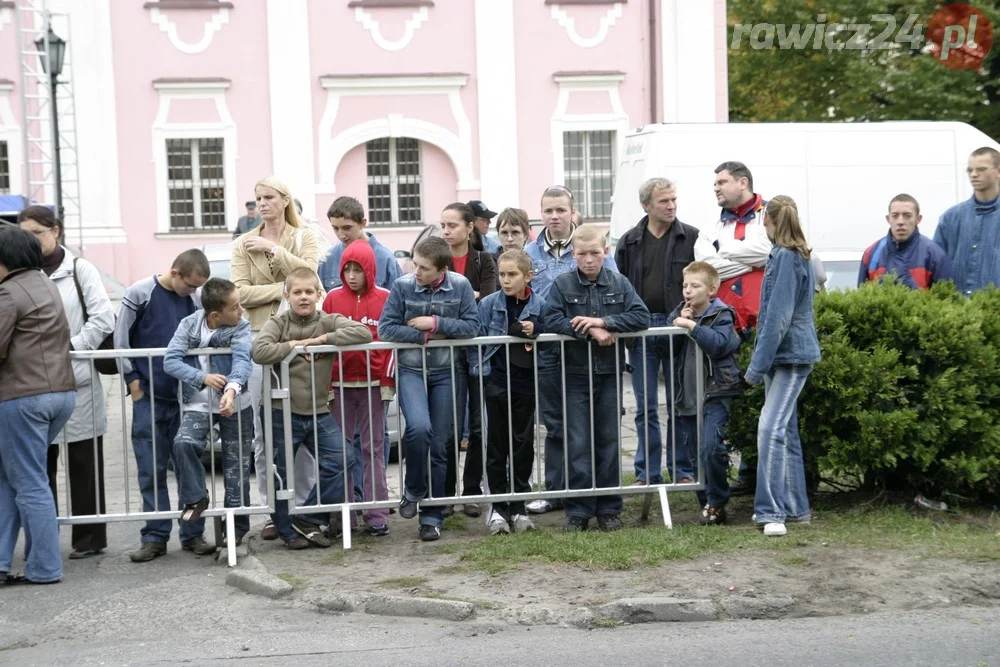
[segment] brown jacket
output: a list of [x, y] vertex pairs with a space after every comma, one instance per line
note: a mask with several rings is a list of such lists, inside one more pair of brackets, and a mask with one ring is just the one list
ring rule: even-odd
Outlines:
[[75, 391], [76, 385], [70, 358], [70, 334], [60, 295], [54, 283], [38, 270], [20, 270], [8, 274], [0, 283], [0, 402], [54, 392]]
[[265, 252], [248, 252], [245, 247], [245, 242], [248, 238], [260, 235], [264, 225], [260, 225], [238, 238], [234, 243], [231, 263], [231, 279], [238, 289], [240, 300], [253, 331], [261, 330], [268, 318], [276, 313], [282, 299], [285, 278], [294, 268], [307, 267], [316, 272], [319, 259], [319, 249], [317, 232], [307, 227], [296, 228], [286, 225], [280, 241], [281, 249], [273, 257], [270, 266]]
[[[371, 332], [366, 325], [338, 314], [329, 314], [319, 311], [305, 318], [299, 316], [289, 310], [268, 320], [254, 342], [252, 353], [253, 362], [263, 365], [278, 365], [291, 351], [290, 341], [310, 339], [325, 334], [327, 344], [342, 346], [368, 343], [373, 340]], [[334, 353], [318, 354], [313, 365], [304, 355], [297, 355], [290, 364], [290, 392], [292, 413], [303, 415], [328, 413], [328, 406]], [[314, 369], [314, 375], [309, 372], [311, 364]], [[312, 389], [315, 381], [315, 395]]]

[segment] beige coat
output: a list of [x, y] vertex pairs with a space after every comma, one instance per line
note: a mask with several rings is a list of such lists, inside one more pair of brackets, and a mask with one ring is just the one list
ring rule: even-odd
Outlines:
[[277, 251], [272, 260], [273, 270], [269, 265], [265, 252], [250, 252], [245, 249], [245, 242], [249, 237], [260, 236], [263, 224], [234, 240], [231, 267], [231, 279], [238, 289], [241, 302], [253, 331], [259, 331], [271, 316], [276, 314], [283, 296], [284, 281], [288, 273], [298, 267], [306, 267], [316, 271], [319, 259], [319, 246], [315, 231], [305, 227], [296, 228], [286, 225], [279, 244], [282, 249]]

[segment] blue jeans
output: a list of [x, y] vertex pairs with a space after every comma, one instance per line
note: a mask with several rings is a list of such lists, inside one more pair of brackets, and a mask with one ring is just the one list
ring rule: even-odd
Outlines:
[[[397, 377], [397, 394], [406, 424], [404, 441], [406, 449], [405, 492], [407, 500], [418, 502], [429, 496], [433, 498], [446, 498], [445, 480], [447, 469], [447, 459], [446, 444], [454, 422], [451, 369], [428, 370], [426, 384], [421, 370], [398, 368]], [[443, 521], [443, 506], [420, 504], [420, 525], [442, 526]]]
[[[589, 375], [567, 375], [566, 391], [567, 413], [573, 417], [568, 420], [567, 456], [569, 468], [569, 489], [578, 489], [618, 487], [620, 483], [620, 467], [618, 429], [620, 422], [617, 383], [620, 377], [613, 374]], [[566, 498], [563, 503], [567, 517], [590, 518], [596, 516], [611, 516], [620, 514], [622, 507], [622, 495], [603, 495], [599, 496]], [[593, 441], [590, 433], [593, 426]], [[593, 387], [592, 395], [590, 389], [591, 382]]]
[[[306, 446], [317, 460], [319, 469], [318, 478], [303, 506], [320, 504], [331, 505], [345, 502], [345, 477], [344, 442], [341, 430], [328, 412], [315, 414], [315, 433], [313, 415], [291, 414], [291, 435], [293, 446], [293, 458], [300, 446]], [[272, 410], [272, 428], [276, 475], [276, 489], [287, 488], [283, 482], [287, 477], [284, 425], [282, 411]], [[297, 537], [292, 528], [287, 500], [275, 500], [275, 512], [272, 517], [281, 539], [287, 543]], [[329, 512], [297, 516], [318, 526], [328, 524]]]
[[[544, 445], [544, 469], [546, 490], [561, 490], [565, 488], [564, 478], [565, 474], [564, 456], [563, 395], [562, 366], [557, 364], [553, 367], [537, 368], [539, 410], [542, 423], [546, 429]], [[552, 501], [557, 507], [561, 501]]]
[[[667, 383], [666, 404], [670, 405], [670, 382], [674, 381], [669, 356], [670, 336], [648, 336], [644, 338], [631, 339], [628, 345], [629, 361], [633, 367], [632, 384], [637, 408], [635, 421], [638, 437], [637, 449], [634, 461], [634, 468], [637, 480], [657, 484], [663, 483], [662, 465], [664, 440], [658, 413], [659, 389], [658, 377], [661, 370]], [[688, 449], [679, 446], [675, 448], [668, 445], [666, 451], [667, 468], [672, 480], [687, 477], [696, 478], [694, 459]], [[670, 326], [666, 314], [652, 314], [650, 327]], [[647, 443], [649, 459], [647, 471]], [[669, 431], [669, 421], [665, 429]]]
[[[250, 493], [249, 469], [253, 451], [254, 429], [252, 407], [247, 407], [242, 412], [226, 417], [216, 414], [212, 415], [212, 423], [218, 424], [222, 443], [225, 508], [237, 508], [250, 505]], [[205, 482], [205, 469], [201, 462], [201, 456], [211, 436], [209, 414], [205, 412], [188, 411], [183, 414], [174, 445], [173, 459], [178, 476], [178, 496], [182, 506], [191, 505], [209, 497]], [[237, 538], [249, 531], [249, 515], [235, 516], [235, 527]]]
[[[704, 401], [703, 430], [699, 452], [700, 460], [705, 471], [705, 491], [698, 492], [699, 503], [703, 506], [707, 504], [714, 508], [722, 508], [727, 504], [731, 494], [730, 484], [728, 480], [729, 454], [725, 439], [729, 415], [732, 403], [732, 398], [723, 398]], [[682, 420], [691, 422], [690, 430], [696, 431], [696, 417], [677, 417], [678, 423]]]
[[[132, 443], [134, 452], [144, 512], [169, 511], [171, 505], [167, 485], [167, 461], [172, 458], [174, 441], [180, 424], [179, 403], [175, 400], [156, 400], [155, 413], [148, 394], [133, 403]], [[171, 530], [171, 519], [153, 519], [147, 521], [141, 531], [141, 541], [165, 543], [169, 541]], [[185, 543], [204, 533], [204, 518], [197, 522], [180, 524], [179, 530], [181, 542]], [[186, 482], [180, 469], [175, 469], [179, 488]], [[155, 429], [155, 452], [153, 447]]]
[[72, 414], [76, 398], [75, 391], [66, 391], [29, 396], [0, 402], [0, 419], [4, 432], [0, 439], [0, 572], [11, 572], [14, 551], [22, 521], [25, 530], [27, 559], [23, 573], [29, 580], [41, 583], [59, 581], [63, 575], [55, 503], [49, 487], [47, 469], [49, 443], [57, 441], [60, 432]]
[[797, 400], [812, 369], [812, 365], [780, 365], [772, 368], [764, 377], [765, 399], [758, 424], [758, 470], [754, 509], [757, 523], [784, 523], [786, 519], [801, 521], [809, 519], [810, 512], [798, 426]]

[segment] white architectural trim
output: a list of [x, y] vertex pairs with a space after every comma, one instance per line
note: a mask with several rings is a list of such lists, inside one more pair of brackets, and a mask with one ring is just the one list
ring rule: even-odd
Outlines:
[[590, 48], [600, 45], [606, 38], [610, 29], [623, 15], [624, 3], [617, 2], [606, 12], [605, 16], [601, 18], [597, 32], [592, 37], [583, 37], [576, 30], [575, 21], [559, 4], [551, 5], [551, 17], [556, 20], [559, 26], [564, 28], [571, 41], [576, 45], [582, 48]]
[[[455, 167], [458, 177], [457, 190], [478, 190], [479, 183], [474, 174], [470, 123], [459, 93], [469, 78], [465, 75], [440, 75], [423, 77], [385, 77], [370, 79], [322, 77], [321, 84], [327, 91], [327, 105], [319, 124], [319, 174], [318, 193], [332, 194], [336, 192], [335, 178], [337, 167], [347, 153], [355, 146], [380, 137], [411, 137], [436, 145], [448, 155]], [[457, 128], [457, 133], [434, 123], [397, 114], [371, 120], [339, 131], [334, 135], [333, 128], [338, 114], [341, 96], [404, 96], [405, 95], [446, 94]]]
[[416, 10], [409, 19], [405, 22], [403, 35], [399, 39], [392, 41], [385, 39], [382, 35], [379, 24], [362, 6], [355, 7], [355, 20], [370, 32], [375, 43], [385, 51], [394, 52], [404, 49], [412, 40], [415, 32], [429, 17], [428, 7], [425, 5]]
[[0, 32], [2, 32], [4, 26], [10, 24], [13, 19], [13, 14], [11, 9], [5, 7], [5, 8], [0, 9]]
[[17, 123], [10, 104], [10, 93], [13, 89], [13, 85], [7, 84], [0, 84], [0, 141], [7, 141], [10, 194], [23, 194], [23, 176], [24, 172], [23, 151], [23, 140], [21, 127]]
[[[624, 74], [589, 74], [556, 76], [555, 80], [559, 86], [559, 95], [551, 120], [551, 142], [553, 162], [553, 183], [563, 183], [565, 179], [563, 162], [564, 154], [563, 133], [567, 131], [590, 131], [611, 130], [616, 131], [617, 155], [621, 155], [621, 150], [629, 125], [628, 116], [624, 109], [619, 92], [619, 85], [624, 79]], [[575, 91], [604, 91], [608, 96], [612, 111], [602, 114], [568, 114], [570, 94]]]
[[[516, 107], [516, 88], [514, 18], [513, 0], [475, 0], [475, 13], [477, 81], [479, 128], [489, 128], [479, 133], [479, 166], [481, 185], [480, 198], [488, 204], [495, 202], [508, 202], [512, 205], [519, 203], [518, 135], [517, 114], [509, 112]], [[496, 104], [497, 99], [505, 100], [503, 104]]]
[[661, 52], [661, 70], [663, 122], [716, 122], [717, 93], [716, 46], [715, 1], [693, 2], [686, 0], [660, 0]]
[[[166, 87], [158, 87], [159, 99], [157, 114], [151, 129], [156, 201], [156, 232], [165, 234], [170, 232], [166, 139], [196, 139], [221, 137], [224, 141], [224, 177], [226, 185], [225, 203], [228, 216], [235, 216], [239, 210], [240, 201], [236, 171], [237, 157], [237, 129], [226, 104], [225, 91], [229, 82], [219, 81], [212, 87], [206, 87], [204, 82], [195, 82], [186, 86], [171, 83]], [[218, 115], [218, 120], [196, 123], [169, 123], [169, 115], [172, 102], [179, 99], [205, 99], [213, 101]]]
[[149, 9], [150, 19], [162, 32], [166, 33], [171, 44], [182, 53], [190, 55], [201, 53], [209, 47], [215, 35], [229, 19], [229, 8], [223, 7], [214, 12], [204, 25], [201, 39], [196, 43], [189, 43], [182, 40], [178, 34], [176, 24], [160, 9], [154, 7]]
[[[285, 181], [302, 203], [304, 216], [310, 218], [315, 216], [316, 162], [313, 107], [313, 81], [311, 71], [308, 0], [267, 0], [268, 43], [282, 47], [268, 49], [268, 58], [272, 159], [271, 171]], [[295, 40], [287, 40], [286, 35], [298, 35]]]

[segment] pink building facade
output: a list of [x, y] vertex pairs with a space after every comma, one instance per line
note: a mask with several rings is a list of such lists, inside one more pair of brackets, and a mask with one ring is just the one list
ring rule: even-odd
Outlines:
[[[163, 268], [183, 249], [228, 241], [257, 180], [272, 173], [286, 181], [303, 204], [305, 217], [319, 221], [325, 231], [325, 210], [338, 195], [353, 195], [365, 205], [372, 229], [390, 249], [407, 249], [420, 226], [437, 220], [443, 206], [455, 200], [482, 199], [494, 210], [516, 205], [537, 218], [541, 191], [554, 183], [571, 186], [585, 219], [608, 220], [619, 149], [629, 129], [653, 122], [726, 121], [725, 0], [160, 0], [33, 0], [65, 16], [53, 21], [54, 30], [68, 32], [75, 114], [75, 155], [79, 179], [78, 223], [67, 222], [67, 241], [124, 284]], [[22, 194], [27, 179], [21, 89], [23, 48], [11, 17], [28, 15], [19, 2], [0, 2], [0, 192]]]

